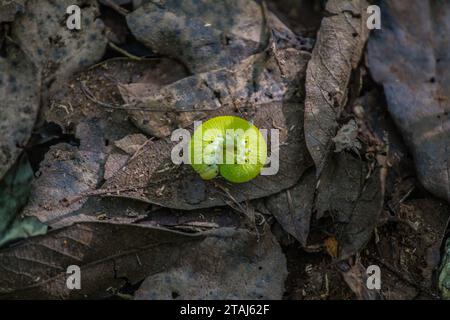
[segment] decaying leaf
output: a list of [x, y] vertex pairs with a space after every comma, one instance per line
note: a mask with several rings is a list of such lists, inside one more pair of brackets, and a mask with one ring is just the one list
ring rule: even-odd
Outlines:
[[334, 236], [330, 236], [324, 240], [324, 246], [327, 253], [333, 258], [337, 258], [338, 254], [338, 243], [335, 237]]
[[35, 68], [24, 53], [12, 45], [8, 47], [8, 53], [6, 57], [0, 56], [0, 139], [0, 179], [16, 160], [21, 151], [21, 149], [27, 142], [31, 134], [38, 113], [40, 96], [40, 78]]
[[[118, 171], [116, 175], [111, 178], [97, 191], [97, 195], [132, 198], [168, 207], [182, 209], [192, 209], [226, 204], [226, 201], [237, 202], [263, 197], [278, 192], [295, 184], [304, 170], [311, 165], [302, 145], [301, 135], [301, 128], [296, 127], [289, 133], [290, 137], [281, 137], [281, 141], [289, 143], [289, 147], [285, 146], [280, 148], [280, 170], [275, 176], [260, 176], [250, 182], [242, 184], [231, 184], [219, 179], [211, 181], [204, 181], [187, 165], [174, 165], [170, 157], [172, 149], [176, 144], [167, 140], [150, 141], [146, 144], [134, 159], [130, 160], [122, 170]], [[277, 106], [273, 104], [266, 107], [260, 107], [259, 112], [262, 118], [255, 118], [255, 124], [261, 123], [271, 126], [273, 119], [279, 125], [288, 127], [288, 125], [294, 126], [297, 119], [301, 119], [301, 111], [294, 110], [296, 106], [292, 104], [281, 107], [275, 113], [271, 107]], [[203, 192], [194, 198], [189, 190], [195, 190], [195, 193]], [[268, 122], [261, 122], [265, 117]], [[162, 192], [157, 191], [164, 187]], [[282, 109], [286, 109], [284, 115]]]
[[[232, 112], [242, 116], [254, 113], [258, 106], [277, 102], [282, 103], [288, 100], [301, 102], [303, 95], [301, 87], [303, 83], [306, 64], [309, 58], [309, 53], [292, 48], [278, 50], [275, 46], [272, 50], [249, 57], [231, 69], [221, 69], [190, 76], [157, 89], [152, 82], [148, 85], [140, 84], [120, 85], [122, 95], [130, 111], [138, 107], [139, 111], [133, 114], [134, 122], [143, 130], [159, 137], [167, 137], [176, 128], [189, 126], [196, 120], [200, 120], [206, 117], [228, 114]], [[260, 127], [268, 129], [274, 126], [266, 127]]]
[[[103, 128], [103, 133], [105, 140], [105, 145], [113, 144], [113, 142], [121, 139], [130, 134], [138, 134], [145, 129], [141, 131], [128, 119], [133, 117], [134, 112], [139, 113], [138, 118], [144, 123], [149, 120], [140, 112], [115, 108], [123, 103], [117, 84], [126, 85], [133, 83], [151, 83], [156, 86], [166, 84], [185, 76], [177, 63], [168, 59], [155, 59], [136, 62], [126, 58], [117, 58], [104, 61], [75, 75], [56, 92], [49, 97], [49, 103], [44, 107], [42, 120], [55, 123], [62, 127], [65, 133], [74, 134], [79, 123], [94, 118]], [[172, 66], [172, 74], [168, 66]]]
[[332, 139], [335, 135], [338, 125], [337, 121], [347, 100], [347, 88], [352, 71], [359, 63], [368, 34], [368, 29], [366, 25], [366, 9], [368, 5], [365, 0], [355, 0], [349, 1], [331, 0], [327, 2], [326, 10], [330, 15], [323, 18], [311, 59], [308, 64], [306, 79], [305, 117], [304, 121], [306, 144], [316, 166], [318, 175], [322, 170], [332, 146]]
[[[103, 127], [94, 120], [79, 123], [76, 135], [80, 141], [80, 146], [74, 146], [67, 144], [59, 144], [51, 147], [41, 165], [38, 179], [33, 183], [29, 203], [24, 209], [24, 214], [36, 218], [53, 228], [59, 228], [71, 225], [76, 222], [97, 221], [101, 220], [118, 223], [133, 223], [145, 219], [143, 223], [153, 225], [163, 225], [178, 228], [200, 230], [204, 227], [216, 228], [222, 226], [239, 226], [239, 224], [231, 223], [220, 219], [226, 219], [227, 214], [219, 215], [217, 222], [213, 222], [212, 217], [217, 215], [205, 214], [209, 219], [205, 219], [200, 212], [196, 213], [203, 217], [197, 217], [194, 212], [191, 216], [186, 215], [184, 219], [177, 219], [175, 213], [167, 211], [151, 214], [152, 210], [147, 203], [121, 198], [82, 198], [70, 203], [66, 203], [73, 197], [77, 198], [80, 194], [94, 190], [101, 181], [103, 164], [105, 164], [105, 175], [108, 163], [105, 159], [107, 147], [103, 145]], [[108, 159], [118, 153], [110, 153]], [[191, 199], [195, 198], [195, 194], [190, 194]], [[124, 155], [128, 159], [130, 155]]]
[[381, 6], [383, 18], [383, 29], [375, 31], [370, 39], [367, 52], [370, 70], [375, 80], [383, 85], [388, 104], [389, 111], [402, 133], [411, 150], [414, 157], [419, 179], [428, 190], [438, 196], [450, 201], [450, 107], [448, 94], [450, 90], [450, 78], [448, 72], [450, 61], [449, 55], [450, 3], [443, 1], [422, 1], [416, 0], [407, 2], [397, 1], [384, 1]]
[[277, 220], [286, 232], [290, 234], [304, 246], [306, 245], [309, 232], [316, 182], [316, 178], [313, 171], [307, 171], [298, 183], [293, 187], [283, 191], [266, 199], [266, 205], [268, 210]]
[[[126, 110], [117, 110], [90, 100], [94, 98], [104, 104], [113, 106], [122, 103], [117, 88], [117, 83], [144, 82], [153, 81], [157, 84], [160, 79], [164, 83], [164, 71], [168, 73], [168, 66], [172, 65], [176, 70], [176, 64], [167, 59], [136, 62], [125, 59], [107, 61], [74, 76], [60, 90], [50, 97], [50, 104], [44, 108], [42, 117], [45, 121], [59, 125], [64, 133], [73, 134], [79, 142], [79, 146], [64, 144], [52, 146], [41, 165], [40, 176], [33, 186], [29, 205], [24, 210], [27, 215], [38, 217], [43, 222], [54, 228], [63, 227], [76, 222], [104, 220], [131, 223], [144, 217], [148, 204], [125, 199], [93, 199], [82, 198], [68, 205], [64, 200], [76, 197], [81, 193], [95, 190], [104, 179], [109, 179], [120, 170], [147, 139], [130, 121]], [[89, 96], [95, 92], [95, 97]], [[168, 78], [177, 76], [172, 74]]]
[[[156, 94], [163, 86], [168, 85], [181, 79], [189, 75], [181, 64], [169, 59], [162, 59], [150, 62], [146, 69], [144, 69], [144, 75], [137, 81], [128, 82], [120, 81], [118, 88], [122, 98], [128, 106], [135, 106], [137, 101]], [[171, 134], [171, 130], [176, 124], [171, 123], [173, 116], [168, 115], [164, 112], [145, 112], [145, 110], [135, 110], [131, 109], [125, 109], [128, 113], [132, 122], [145, 133], [157, 137], [166, 137]]]
[[[221, 69], [188, 77], [166, 86], [153, 95], [139, 99], [132, 106], [142, 107], [143, 112], [154, 110], [167, 110], [171, 131], [177, 127], [188, 127], [192, 129], [193, 120], [203, 117], [209, 118], [220, 115], [237, 115], [251, 121], [260, 129], [278, 129], [280, 137], [279, 172], [272, 176], [261, 176], [247, 183], [235, 185], [217, 179], [209, 182], [202, 181], [188, 165], [174, 165], [171, 158], [171, 151], [178, 141], [171, 141], [170, 137], [147, 143], [141, 150], [118, 174], [107, 181], [96, 194], [132, 198], [172, 208], [183, 209], [194, 209], [226, 204], [226, 201], [237, 202], [263, 197], [278, 192], [295, 184], [311, 163], [305, 147], [301, 122], [303, 116], [301, 87], [307, 60], [310, 54], [291, 48], [278, 50], [274, 48], [267, 52], [252, 56], [231, 69]], [[192, 188], [204, 192], [196, 198], [186, 196], [186, 190]], [[164, 186], [163, 192], [159, 191]]]
[[209, 71], [221, 68], [229, 68], [246, 58], [261, 51], [267, 44], [269, 32], [268, 26], [290, 41], [295, 41], [297, 37], [270, 12], [266, 10], [263, 6], [252, 0], [227, 0], [221, 1], [199, 0], [186, 0], [182, 2], [175, 0], [161, 1], [149, 1], [127, 16], [127, 23], [132, 33], [137, 39], [156, 52], [179, 59], [194, 73]]
[[369, 173], [367, 163], [354, 157], [348, 153], [343, 152], [334, 156], [324, 169], [321, 177], [316, 200], [317, 218], [322, 218], [326, 212], [332, 217], [336, 230], [339, 249], [339, 258], [343, 259], [357, 252], [369, 241], [375, 227], [377, 226], [379, 215], [381, 211], [384, 197], [380, 180], [380, 171], [378, 167], [368, 176]]
[[[99, 60], [103, 56], [106, 46], [106, 39], [103, 34], [103, 22], [97, 18], [98, 12], [98, 5], [96, 1], [90, 0], [66, 0], [60, 1], [38, 0], [26, 1], [25, 13], [17, 15], [12, 27], [12, 33], [15, 40], [39, 69], [42, 74], [44, 85], [48, 88], [53, 84], [56, 88], [61, 84], [61, 80]], [[80, 30], [70, 30], [66, 25], [67, 16], [66, 11], [70, 5], [76, 5], [83, 8], [82, 13], [82, 25]]]
[[65, 199], [96, 187], [102, 177], [102, 163], [104, 163], [104, 146], [102, 134], [102, 130], [96, 123], [92, 122], [81, 123], [78, 127], [78, 136], [80, 139], [80, 147], [72, 146], [68, 144], [59, 144], [51, 147], [40, 167], [39, 177], [33, 183], [29, 202], [27, 206], [24, 210], [24, 215], [37, 217], [41, 222], [54, 227], [60, 227], [78, 221], [84, 221], [95, 220], [96, 216], [80, 215], [75, 213], [87, 199], [84, 199], [68, 206], [61, 202]]
[[175, 267], [167, 271], [152, 275], [145, 280], [135, 295], [135, 299], [166, 299], [192, 299], [196, 300], [213, 299], [281, 299], [284, 291], [284, 282], [287, 275], [285, 258], [274, 238], [270, 235], [264, 235], [260, 241], [255, 242], [255, 238], [247, 232], [219, 229], [213, 233], [192, 250], [185, 251]]
[[[149, 274], [163, 270], [165, 266], [176, 261], [180, 252], [177, 248], [182, 244], [184, 248], [188, 248], [196, 242], [200, 241], [205, 237], [189, 235], [157, 229], [125, 225], [118, 225], [99, 222], [86, 222], [52, 231], [45, 236], [33, 238], [13, 247], [5, 249], [0, 252], [0, 268], [2, 272], [0, 279], [0, 296], [4, 298], [25, 297], [38, 299], [51, 298], [55, 299], [68, 298], [104, 297], [110, 295], [106, 290], [110, 287], [121, 287], [126, 281], [123, 277], [128, 277], [135, 282]], [[80, 265], [83, 280], [82, 290], [69, 290], [66, 285], [67, 275], [66, 270], [69, 265]]]
[[[281, 298], [286, 272], [286, 263], [279, 246], [268, 232], [259, 242], [255, 235], [243, 230], [235, 230], [227, 228], [205, 233], [187, 234], [156, 228], [118, 224], [87, 222], [52, 231], [45, 236], [33, 238], [13, 247], [0, 251], [0, 268], [2, 272], [0, 279], [0, 297], [5, 298], [33, 298], [37, 299], [96, 298], [112, 295], [110, 290], [118, 289], [128, 282], [134, 284], [149, 276], [150, 281], [159, 275], [171, 272], [185, 276], [185, 283], [190, 281], [189, 270], [196, 272], [202, 270], [210, 277], [211, 283], [227, 280], [228, 292], [238, 298], [258, 296], [276, 298]], [[67, 267], [74, 264], [80, 266], [83, 277], [83, 284], [81, 290], [71, 290], [67, 288]], [[152, 294], [146, 298], [171, 297], [172, 291], [167, 291], [170, 287], [153, 288]], [[213, 268], [204, 269], [204, 263], [211, 263], [216, 267], [220, 261], [229, 273], [222, 274]], [[180, 280], [179, 285], [171, 285], [170, 290], [184, 294], [188, 292]], [[246, 286], [240, 286], [234, 289], [232, 285], [245, 279], [251, 279]], [[242, 268], [236, 269], [237, 264]], [[145, 290], [140, 291], [145, 295]]]

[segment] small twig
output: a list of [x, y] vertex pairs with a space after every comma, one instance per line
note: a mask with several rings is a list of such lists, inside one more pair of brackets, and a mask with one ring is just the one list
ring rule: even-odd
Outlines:
[[128, 163], [135, 159], [148, 144], [154, 140], [154, 137], [150, 137], [146, 142], [139, 146], [135, 153], [133, 154], [127, 162]]
[[409, 196], [415, 188], [414, 184], [406, 193], [406, 194], [394, 204], [395, 208], [396, 206], [403, 203]]
[[62, 199], [61, 201], [63, 205], [67, 207], [79, 201], [84, 198], [88, 197], [99, 196], [103, 196], [107, 195], [112, 196], [115, 194], [120, 194], [121, 192], [134, 191], [135, 191], [139, 189], [144, 189], [148, 186], [135, 186], [131, 187], [126, 187], [119, 189], [108, 189], [92, 190], [75, 195], [71, 197]]
[[149, 112], [153, 111], [162, 112], [164, 111], [167, 112], [171, 110], [166, 110], [160, 109], [162, 110], [156, 110], [150, 109], [143, 107], [134, 107], [130, 104], [116, 105], [118, 104], [112, 104], [105, 102], [99, 100], [95, 98], [93, 94], [87, 87], [84, 81], [81, 81], [81, 89], [82, 91], [88, 99], [94, 103], [103, 107], [118, 110], [145, 111], [149, 111]]
[[160, 184], [164, 182], [168, 182], [173, 180], [173, 178], [164, 178], [158, 180], [152, 181], [145, 185], [137, 186], [126, 186], [121, 188], [111, 189], [102, 189], [92, 190], [80, 193], [71, 197], [65, 198], [60, 201], [63, 205], [67, 207], [79, 201], [84, 198], [88, 197], [101, 196], [109, 196], [113, 197], [121, 193], [131, 191], [135, 191], [148, 188], [151, 185]]
[[86, 86], [85, 82], [81, 80], [80, 87], [83, 93], [89, 100], [98, 105], [108, 108], [112, 109], [116, 109], [127, 110], [126, 105], [115, 105], [100, 101], [96, 99], [92, 93]]
[[417, 232], [417, 226], [412, 222], [408, 220], [406, 220], [396, 216], [389, 216], [387, 219], [388, 222], [401, 223], [405, 224], [407, 226], [413, 230], [413, 231]]
[[142, 266], [142, 262], [141, 261], [138, 254], [136, 252], [136, 258], [139, 265], [140, 266]]
[[248, 210], [247, 210], [230, 194], [228, 190], [219, 184], [218, 183], [214, 183], [215, 187], [223, 192], [223, 194], [231, 200], [231, 204], [234, 204], [232, 205], [231, 206], [229, 202], [228, 205], [237, 211], [242, 213], [243, 214], [248, 218], [251, 219], [251, 218], [248, 213]]
[[289, 188], [288, 190], [287, 188], [286, 193], [288, 205], [289, 215], [294, 219], [295, 210], [294, 207], [293, 202]]
[[132, 54], [114, 44], [113, 42], [109, 41], [108, 44], [111, 48], [119, 53], [123, 54], [123, 55], [132, 60], [137, 61], [141, 61], [145, 60], [145, 59]]
[[[92, 70], [96, 68], [104, 65], [111, 62], [118, 61], [123, 61], [121, 60], [129, 61], [130, 59], [129, 57], [125, 56], [117, 56], [119, 57], [115, 57], [105, 60], [99, 62], [90, 66], [87, 70]], [[156, 56], [154, 57], [139, 57], [140, 60], [136, 62], [143, 62], [148, 61], [161, 60], [161, 58]], [[135, 61], [134, 58], [133, 61]]]
[[219, 228], [219, 225], [216, 223], [210, 222], [194, 221], [192, 222], [185, 222], [187, 223], [177, 225], [177, 226], [182, 227], [189, 227], [206, 228], [210, 228], [214, 229], [215, 228]]
[[[154, 108], [144, 107], [135, 106], [131, 104], [126, 104], [120, 105], [107, 103], [96, 99], [92, 93], [87, 87], [84, 81], [81, 81], [81, 89], [84, 94], [88, 99], [94, 103], [103, 107], [112, 109], [117, 110], [140, 111], [147, 112], [208, 112], [215, 111], [219, 109], [224, 105], [211, 109], [194, 109], [196, 108], [190, 109], [162, 109], [164, 108], [158, 109]], [[144, 102], [140, 103], [143, 104]]]

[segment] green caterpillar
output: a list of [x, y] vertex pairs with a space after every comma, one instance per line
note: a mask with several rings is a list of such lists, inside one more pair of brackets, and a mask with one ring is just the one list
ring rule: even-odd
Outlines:
[[241, 183], [249, 181], [256, 177], [261, 171], [267, 157], [267, 145], [263, 136], [257, 127], [242, 118], [234, 116], [221, 116], [210, 119], [202, 124], [195, 130], [190, 142], [190, 157], [191, 164], [194, 169], [203, 179], [208, 180], [215, 178], [220, 174], [225, 179], [234, 183]]

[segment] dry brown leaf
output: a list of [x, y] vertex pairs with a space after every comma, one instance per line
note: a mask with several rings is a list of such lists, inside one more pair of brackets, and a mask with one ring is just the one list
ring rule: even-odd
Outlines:
[[450, 202], [450, 104], [449, 100], [450, 84], [449, 70], [450, 62], [448, 51], [450, 40], [450, 25], [449, 21], [450, 3], [446, 1], [415, 1], [384, 1], [381, 7], [383, 18], [383, 29], [374, 31], [370, 39], [367, 52], [370, 70], [375, 80], [383, 85], [389, 112], [399, 128], [413, 155], [419, 179], [429, 191]]
[[323, 18], [311, 59], [308, 64], [306, 79], [305, 117], [304, 121], [306, 144], [316, 166], [317, 174], [321, 172], [332, 145], [332, 139], [335, 135], [338, 125], [337, 121], [347, 100], [347, 88], [352, 71], [360, 61], [368, 35], [368, 29], [366, 25], [366, 9], [368, 5], [365, 0], [353, 0], [349, 1], [331, 0], [327, 2], [326, 11], [330, 14]]
[[380, 213], [382, 209], [384, 196], [381, 182], [380, 169], [376, 167], [370, 175], [367, 167], [367, 163], [354, 157], [350, 154], [345, 152], [336, 155], [329, 160], [322, 173], [316, 199], [317, 218], [322, 218], [326, 214], [332, 217], [334, 230], [338, 243], [338, 255], [339, 259], [344, 259], [358, 252], [365, 246], [370, 239], [374, 230], [378, 223]]
[[9, 46], [6, 58], [0, 56], [0, 134], [1, 138], [0, 142], [0, 180], [15, 161], [30, 137], [38, 113], [40, 98], [40, 77], [35, 68], [23, 52], [13, 46]]
[[[67, 79], [73, 73], [94, 63], [102, 57], [105, 51], [107, 41], [103, 33], [104, 26], [102, 21], [98, 18], [98, 5], [96, 1], [90, 0], [65, 0], [56, 2], [47, 0], [31, 0], [26, 2], [25, 13], [17, 16], [12, 26], [12, 36], [42, 73], [43, 82], [46, 89], [53, 85], [56, 90], [62, 82], [61, 79]], [[82, 28], [78, 30], [69, 30], [66, 25], [66, 9], [71, 5], [77, 5], [82, 8]]]
[[[182, 255], [175, 268], [151, 276], [146, 279], [136, 293], [135, 298], [139, 300], [169, 299], [192, 299], [196, 300], [215, 299], [249, 299], [253, 300], [268, 299], [281, 299], [284, 291], [284, 281], [287, 275], [285, 267], [286, 260], [273, 236], [266, 234], [257, 242], [253, 243], [254, 239], [244, 232], [233, 232], [229, 230], [222, 236], [208, 238], [198, 245], [194, 252], [190, 250]], [[228, 234], [234, 236], [231, 246]], [[255, 245], [254, 249], [249, 248]]]
[[296, 37], [277, 17], [253, 0], [225, 0], [221, 1], [197, 0], [186, 0], [181, 3], [175, 0], [167, 0], [163, 2], [157, 1], [149, 1], [127, 16], [127, 22], [131, 31], [136, 38], [154, 51], [181, 60], [189, 69], [193, 73], [205, 72], [221, 68], [229, 68], [246, 58], [261, 51], [267, 44], [269, 33], [268, 25], [286, 39], [295, 41]]
[[271, 196], [266, 199], [266, 205], [268, 210], [276, 219], [286, 232], [287, 232], [300, 242], [304, 246], [306, 246], [308, 236], [310, 227], [310, 221], [312, 213], [316, 183], [315, 173], [309, 169], [294, 187], [285, 190], [278, 194]]
[[68, 144], [59, 144], [51, 147], [40, 166], [39, 177], [33, 182], [29, 201], [23, 212], [24, 215], [37, 217], [41, 222], [54, 227], [60, 227], [78, 221], [83, 221], [96, 220], [95, 215], [80, 215], [75, 212], [83, 206], [87, 199], [83, 199], [68, 206], [61, 202], [64, 199], [92, 189], [96, 187], [102, 177], [102, 165], [105, 160], [105, 148], [103, 143], [102, 128], [92, 121], [81, 123], [78, 127], [78, 136], [81, 142], [80, 147], [72, 146]]
[[333, 236], [329, 237], [324, 240], [324, 245], [327, 252], [332, 258], [337, 258], [338, 254], [338, 243], [335, 237]]
[[[136, 105], [148, 110], [156, 108], [174, 111], [170, 127], [190, 127], [197, 117], [212, 117], [220, 115], [236, 115], [251, 121], [260, 129], [280, 129], [280, 170], [275, 176], [260, 176], [247, 183], [235, 185], [217, 179], [209, 182], [201, 180], [189, 165], [175, 166], [170, 158], [172, 148], [179, 142], [173, 142], [168, 138], [150, 142], [115, 176], [107, 181], [97, 193], [101, 195], [127, 197], [178, 209], [194, 209], [226, 204], [227, 201], [236, 202], [263, 197], [278, 192], [295, 184], [311, 163], [305, 148], [302, 126], [302, 94], [300, 88], [309, 54], [293, 48], [274, 50], [250, 57], [231, 69], [222, 69], [185, 78], [162, 88], [158, 93], [139, 100]], [[190, 189], [195, 189], [198, 195], [193, 198]]]
[[[0, 297], [4, 298], [37, 299], [98, 298], [110, 296], [128, 282], [134, 284], [148, 276], [155, 277], [159, 275], [180, 273], [188, 283], [194, 279], [187, 272], [200, 268], [211, 281], [223, 284], [223, 289], [236, 298], [263, 297], [281, 299], [286, 273], [286, 262], [279, 246], [268, 231], [259, 242], [257, 236], [245, 230], [226, 228], [204, 233], [190, 234], [171, 231], [166, 229], [118, 224], [87, 222], [52, 231], [46, 235], [27, 240], [16, 246], [0, 251], [0, 268], [2, 272], [0, 279]], [[141, 291], [142, 295], [147, 298], [171, 297], [172, 290], [185, 294], [181, 282], [170, 286], [152, 288], [151, 295]], [[68, 275], [66, 271], [69, 265], [79, 265], [82, 277], [80, 290], [68, 290], [66, 283]], [[216, 272], [214, 268], [203, 269], [205, 263], [221, 264], [229, 273]], [[242, 279], [247, 279], [247, 286], [240, 286]], [[239, 271], [235, 269], [236, 265], [240, 265]]]

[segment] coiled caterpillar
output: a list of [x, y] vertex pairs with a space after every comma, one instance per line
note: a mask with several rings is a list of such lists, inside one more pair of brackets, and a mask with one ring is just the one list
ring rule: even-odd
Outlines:
[[241, 183], [249, 181], [256, 177], [260, 172], [267, 158], [267, 145], [263, 136], [257, 127], [242, 118], [234, 116], [221, 116], [210, 119], [202, 124], [195, 130], [190, 142], [189, 148], [191, 165], [194, 169], [203, 179], [207, 180], [212, 179], [220, 175], [227, 180], [234, 183]]

